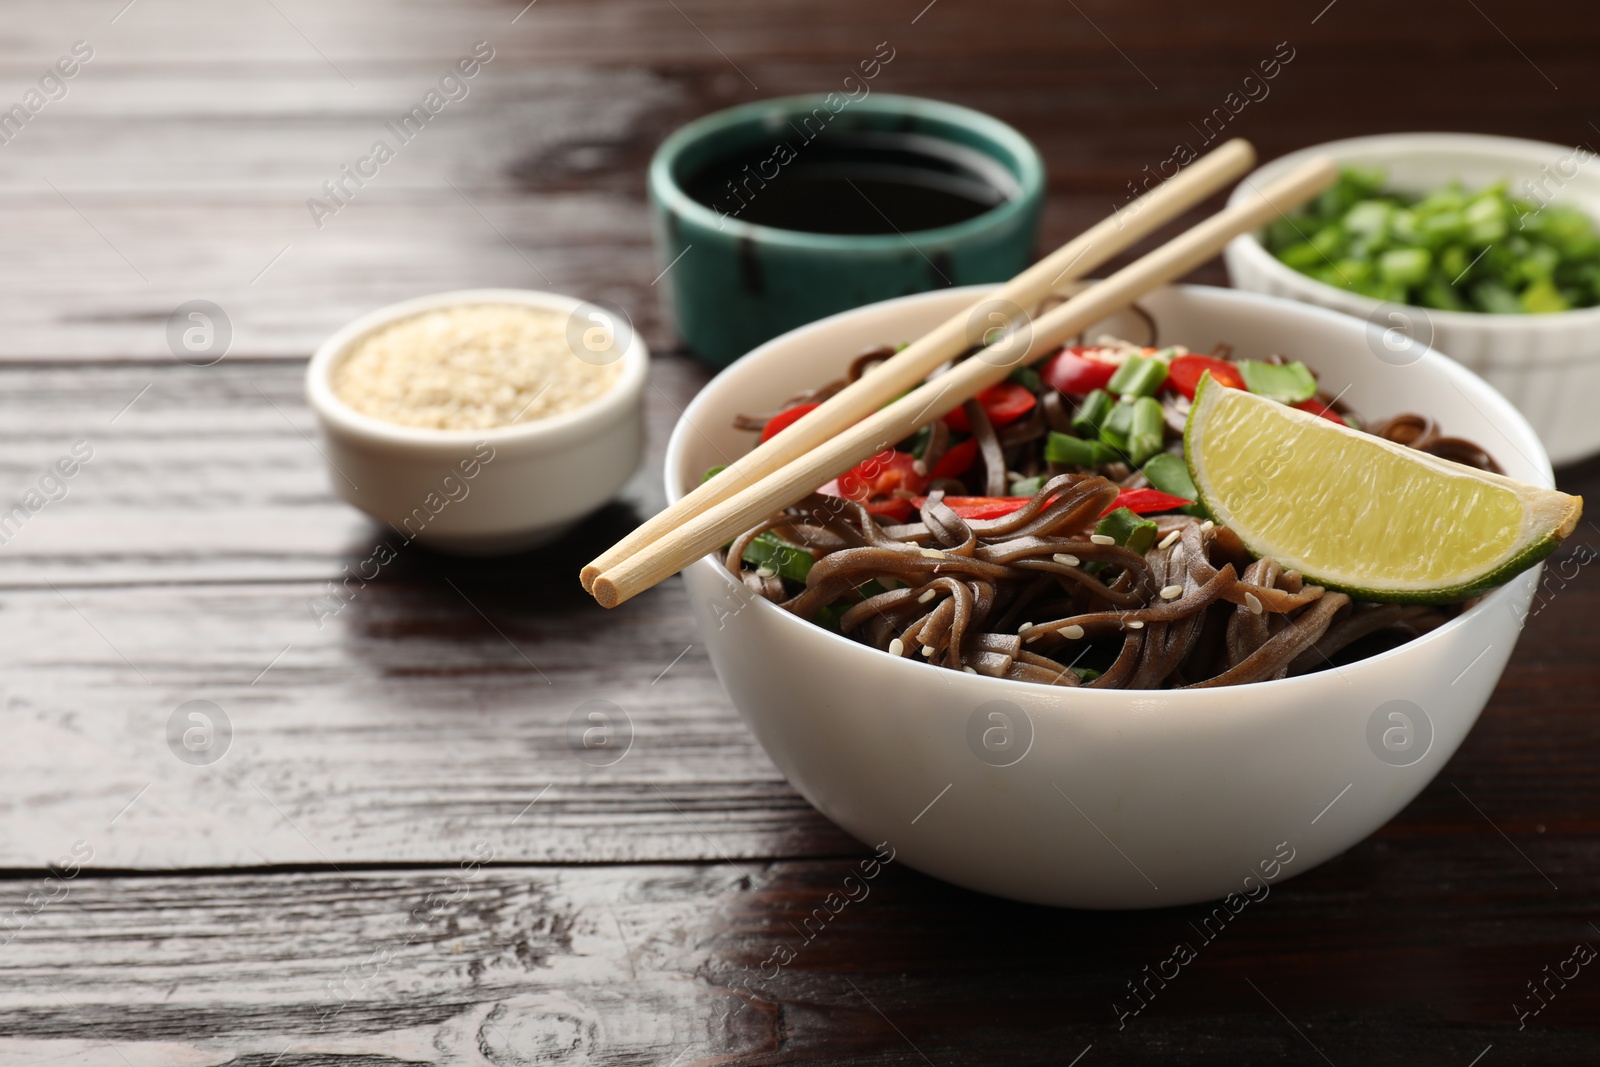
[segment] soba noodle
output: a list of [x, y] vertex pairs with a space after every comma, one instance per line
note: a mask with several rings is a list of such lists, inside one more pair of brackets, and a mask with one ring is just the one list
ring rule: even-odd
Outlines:
[[[1097, 521], [1124, 489], [1147, 486], [1144, 474], [1119, 460], [1095, 469], [1061, 470], [1045, 461], [1042, 443], [1052, 429], [1066, 430], [1071, 400], [1049, 388], [1026, 417], [997, 429], [974, 400], [963, 407], [979, 456], [966, 480], [940, 479], [928, 484], [914, 520], [890, 525], [859, 502], [819, 492], [737, 537], [726, 549], [725, 564], [753, 593], [884, 652], [954, 670], [1050, 685], [1143, 689], [1237, 685], [1308, 673], [1412, 638], [1446, 622], [1455, 608], [1364, 603], [1312, 584], [1268, 559], [1255, 559], [1232, 532], [1193, 515], [1155, 514], [1156, 543], [1143, 553], [1088, 539]], [[1483, 469], [1499, 470], [1493, 459], [1473, 443], [1441, 435], [1431, 419], [1408, 413], [1368, 429], [1377, 436]], [[997, 519], [962, 518], [944, 499], [968, 493], [1002, 497], [1009, 478], [1042, 478], [1026, 505]], [[803, 584], [744, 558], [754, 540], [769, 533], [813, 556]], [[921, 442], [916, 474], [926, 479], [950, 446], [950, 430], [939, 420]], [[825, 399], [892, 351], [879, 347], [853, 360], [847, 378], [794, 398], [784, 408]], [[1180, 437], [1188, 402], [1173, 396], [1163, 401], [1169, 441]], [[743, 428], [761, 429], [772, 415], [741, 418]]]

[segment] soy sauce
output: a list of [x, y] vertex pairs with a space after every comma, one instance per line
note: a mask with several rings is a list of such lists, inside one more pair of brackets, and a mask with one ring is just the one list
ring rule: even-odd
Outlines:
[[771, 145], [717, 159], [688, 176], [681, 184], [692, 198], [720, 214], [754, 224], [806, 232], [847, 235], [906, 233], [953, 225], [975, 217], [1020, 195], [1016, 179], [998, 162], [976, 150], [934, 137], [903, 133], [850, 133], [828, 130], [809, 140], [801, 135], [775, 139]]

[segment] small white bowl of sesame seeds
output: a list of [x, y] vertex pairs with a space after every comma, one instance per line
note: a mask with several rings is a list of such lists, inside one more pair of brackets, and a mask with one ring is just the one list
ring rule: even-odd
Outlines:
[[620, 311], [569, 296], [532, 290], [482, 289], [437, 294], [393, 304], [360, 317], [332, 335], [311, 357], [306, 380], [308, 402], [321, 423], [331, 482], [338, 495], [403, 538], [456, 554], [489, 555], [519, 551], [551, 540], [606, 503], [637, 469], [643, 448], [642, 396], [649, 362], [648, 349]]

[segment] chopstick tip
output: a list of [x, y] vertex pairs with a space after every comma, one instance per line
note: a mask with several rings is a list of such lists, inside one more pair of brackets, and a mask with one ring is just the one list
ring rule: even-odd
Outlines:
[[596, 564], [592, 563], [585, 566], [580, 573], [580, 581], [585, 592], [593, 592], [595, 581], [602, 572]]
[[1254, 167], [1258, 157], [1256, 148], [1247, 138], [1235, 137], [1221, 147], [1240, 155], [1242, 160], [1242, 167]]
[[593, 580], [589, 591], [601, 606], [607, 608], [613, 608], [621, 602], [619, 591], [611, 580], [604, 575], [600, 575]]

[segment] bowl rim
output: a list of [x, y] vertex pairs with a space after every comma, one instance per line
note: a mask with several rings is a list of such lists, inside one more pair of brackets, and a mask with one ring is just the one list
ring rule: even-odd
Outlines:
[[373, 443], [415, 451], [449, 451], [483, 442], [510, 447], [556, 446], [583, 439], [625, 415], [645, 384], [649, 361], [648, 347], [629, 319], [630, 340], [622, 355], [623, 369], [609, 389], [577, 408], [525, 423], [482, 429], [440, 429], [402, 425], [361, 413], [344, 402], [332, 388], [332, 372], [358, 342], [381, 327], [439, 308], [485, 304], [509, 304], [569, 313], [592, 302], [577, 297], [540, 290], [485, 288], [440, 292], [392, 303], [362, 314], [333, 333], [316, 349], [307, 366], [305, 384], [308, 403], [325, 425], [346, 435]]
[[[1370, 316], [1386, 306], [1421, 312], [1428, 320], [1456, 329], [1472, 328], [1502, 334], [1534, 328], [1600, 327], [1600, 305], [1546, 314], [1512, 314], [1454, 311], [1380, 300], [1324, 283], [1285, 265], [1267, 250], [1255, 231], [1235, 237], [1227, 247], [1228, 254], [1239, 256], [1258, 270], [1272, 274], [1287, 287], [1311, 294], [1321, 303], [1346, 309], [1352, 314]], [[1342, 155], [1373, 149], [1387, 150], [1391, 157], [1413, 156], [1425, 157], [1438, 152], [1469, 150], [1523, 162], [1550, 162], [1561, 153], [1571, 153], [1580, 147], [1499, 135], [1445, 132], [1401, 132], [1340, 139], [1302, 148], [1265, 163], [1242, 179], [1228, 199], [1230, 207], [1249, 195], [1252, 189], [1317, 156], [1329, 156], [1339, 163]]]
[[764, 244], [809, 250], [873, 252], [904, 249], [908, 235], [925, 240], [953, 242], [979, 235], [1011, 222], [1031, 210], [1043, 199], [1046, 169], [1037, 148], [1020, 131], [994, 116], [964, 106], [923, 97], [889, 93], [873, 93], [840, 109], [881, 114], [917, 116], [966, 127], [1005, 146], [1017, 162], [1019, 195], [960, 223], [931, 229], [871, 235], [823, 234], [751, 223], [731, 216], [724, 218], [688, 195], [671, 173], [676, 159], [691, 143], [713, 132], [789, 112], [805, 105], [821, 106], [828, 93], [808, 93], [771, 98], [725, 108], [697, 118], [672, 132], [654, 152], [648, 168], [648, 189], [667, 213], [706, 228], [728, 233], [732, 238], [758, 240]]
[[[1268, 688], [1286, 698], [1326, 683], [1325, 674], [1377, 672], [1396, 657], [1446, 641], [1491, 610], [1517, 614], [1511, 599], [1517, 595], [1516, 584], [1538, 571], [1542, 563], [1485, 595], [1479, 602], [1437, 628], [1386, 651], [1327, 671], [1226, 687], [1140, 690], [1045, 686], [1035, 683], [973, 674], [971, 684], [986, 687], [997, 695], [1047, 697], [1050, 692], [1071, 694], [1073, 698], [1123, 706], [1130, 700], [1210, 701], [1220, 692], [1259, 691]], [[668, 504], [675, 503], [684, 495], [677, 472], [696, 418], [704, 418], [719, 384], [746, 360], [764, 359], [770, 350], [807, 332], [890, 305], [901, 307], [948, 298], [953, 293], [982, 294], [998, 285], [974, 285], [904, 296], [844, 311], [797, 328], [763, 344], [719, 372], [684, 409], [669, 438], [664, 457], [664, 481]], [[750, 592], [734, 579], [713, 553], [690, 564], [717, 574], [729, 590], [754, 605], [756, 612], [771, 612], [777, 626], [793, 637], [786, 647], [807, 639], [834, 642], [842, 654], [881, 658], [863, 658], [863, 669], [922, 671], [939, 671], [949, 685], [968, 684], [966, 674], [892, 655], [811, 623]], [[1460, 387], [1476, 392], [1475, 406], [1480, 400], [1536, 446], [1532, 459], [1548, 485], [1554, 485], [1553, 471], [1542, 441], [1512, 404], [1474, 373], [1432, 348], [1426, 348], [1417, 363], [1431, 362]], [[1193, 284], [1179, 284], [1162, 287], [1244, 305], [1266, 304], [1337, 324], [1360, 323], [1354, 317], [1321, 306], [1253, 291]], [[934, 676], [918, 674], [910, 677], [933, 680]]]

